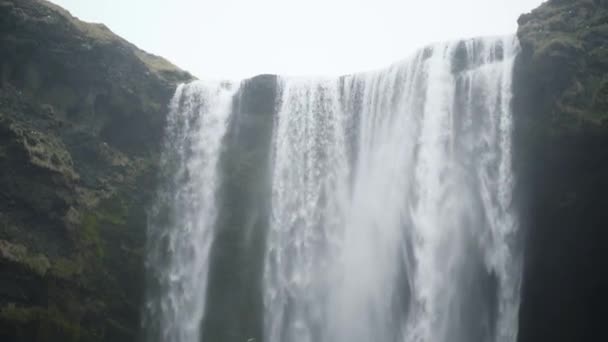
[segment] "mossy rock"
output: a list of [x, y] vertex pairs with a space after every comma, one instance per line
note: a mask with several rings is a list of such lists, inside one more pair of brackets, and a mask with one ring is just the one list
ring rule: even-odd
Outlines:
[[97, 333], [84, 329], [79, 325], [69, 321], [60, 312], [55, 309], [50, 309], [39, 307], [19, 307], [12, 304], [9, 304], [0, 308], [0, 323], [9, 324], [14, 332], [19, 339], [38, 342], [53, 341], [80, 342], [78, 341], [102, 341], [101, 336]]
[[520, 82], [521, 92], [529, 92], [531, 112], [546, 116], [541, 121], [553, 127], [549, 129], [558, 134], [574, 134], [587, 125], [600, 127], [604, 125], [608, 111], [604, 90], [605, 82], [602, 77], [608, 72], [608, 4], [602, 1], [591, 0], [561, 1], [552, 0], [545, 3], [530, 13], [520, 16], [518, 34], [522, 47], [522, 53], [519, 59], [520, 74], [525, 75], [525, 81]]
[[0, 0], [0, 169], [0, 234], [2, 274], [7, 280], [0, 294], [0, 305], [13, 302], [14, 308], [4, 312], [15, 319], [12, 324], [0, 318], [0, 340], [21, 341], [58, 341], [77, 340], [132, 341], [136, 339], [142, 302], [144, 248], [146, 228], [146, 209], [155, 189], [159, 150], [169, 102], [178, 83], [192, 80], [192, 76], [159, 57], [146, 53], [116, 35], [103, 25], [84, 23], [50, 2], [39, 0]]
[[40, 276], [44, 276], [51, 266], [48, 258], [43, 255], [30, 254], [25, 246], [11, 243], [0, 239], [0, 258], [4, 259], [10, 262], [16, 263], [25, 267]]

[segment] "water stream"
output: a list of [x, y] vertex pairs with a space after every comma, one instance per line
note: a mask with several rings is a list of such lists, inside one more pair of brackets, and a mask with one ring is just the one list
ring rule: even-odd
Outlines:
[[[511, 200], [514, 177], [511, 168], [511, 83], [513, 63], [519, 48], [515, 37], [498, 37], [435, 44], [384, 70], [332, 78], [279, 78], [271, 154], [271, 204], [265, 248], [264, 271], [259, 276], [262, 283], [264, 342], [516, 342], [521, 270], [521, 252], [517, 245], [518, 221]], [[154, 287], [149, 292], [145, 318], [148, 341], [199, 342], [202, 316], [217, 314], [205, 311], [205, 288], [217, 206], [213, 195], [220, 190], [221, 176], [217, 165], [231, 110], [231, 100], [237, 88], [226, 84], [195, 83], [178, 88], [171, 108], [161, 168], [169, 173], [150, 221], [149, 268]]]

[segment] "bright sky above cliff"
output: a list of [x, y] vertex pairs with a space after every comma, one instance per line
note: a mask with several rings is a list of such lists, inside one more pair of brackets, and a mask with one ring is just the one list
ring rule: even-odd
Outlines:
[[277, 0], [52, 0], [83, 20], [103, 23], [116, 33], [147, 51], [164, 57], [200, 78], [240, 78], [262, 73], [277, 73], [287, 75], [333, 75], [379, 68], [402, 59], [421, 47], [433, 42], [478, 36], [515, 33], [517, 16], [538, 6], [542, 0]]

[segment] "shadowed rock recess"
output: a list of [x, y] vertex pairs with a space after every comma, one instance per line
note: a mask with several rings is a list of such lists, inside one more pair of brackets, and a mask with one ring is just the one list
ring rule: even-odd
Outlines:
[[[144, 260], [148, 209], [155, 198], [161, 145], [170, 102], [178, 84], [194, 79], [162, 58], [148, 54], [117, 36], [101, 24], [85, 24], [57, 6], [41, 0], [0, 0], [0, 341], [145, 341], [140, 332], [145, 283]], [[608, 312], [608, 185], [608, 0], [551, 0], [519, 19], [518, 36], [522, 49], [515, 63], [513, 86], [514, 131], [514, 167], [517, 175], [516, 200], [525, 237], [525, 253], [518, 341], [608, 341], [604, 323]], [[209, 278], [202, 340], [206, 341], [262, 341], [263, 328], [262, 278], [266, 238], [269, 223], [271, 146], [276, 109], [277, 77], [265, 74], [245, 81], [235, 96], [234, 111], [226, 132], [219, 168], [223, 177], [215, 241], [209, 253]]]

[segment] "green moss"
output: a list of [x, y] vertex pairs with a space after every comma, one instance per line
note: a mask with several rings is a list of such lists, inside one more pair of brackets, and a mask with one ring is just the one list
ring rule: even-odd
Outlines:
[[37, 308], [25, 308], [17, 307], [13, 304], [9, 304], [9, 305], [0, 309], [0, 319], [18, 323], [27, 323], [31, 321], [35, 320], [42, 310]]
[[115, 225], [122, 225], [126, 224], [126, 219], [128, 215], [128, 207], [124, 198], [120, 196], [116, 195], [101, 202], [99, 207], [98, 216], [101, 221]]
[[38, 275], [44, 276], [49, 268], [50, 267], [50, 263], [48, 259], [44, 256], [40, 255], [36, 256], [31, 256], [26, 259], [26, 263], [30, 269], [34, 270]]
[[[135, 341], [143, 282], [143, 247], [145, 239], [146, 219], [144, 203], [153, 195], [160, 142], [158, 136], [162, 131], [168, 103], [173, 93], [175, 84], [193, 78], [161, 58], [144, 53], [103, 26], [81, 22], [51, 3], [37, 0], [8, 1], [12, 7], [1, 12], [7, 39], [0, 47], [4, 57], [0, 67], [3, 90], [0, 94], [1, 111], [0, 118], [0, 160], [7, 171], [0, 183], [0, 196], [6, 205], [0, 216], [0, 238], [26, 247], [11, 250], [11, 260], [0, 254], [0, 262], [7, 266], [3, 276], [9, 281], [8, 288], [38, 307], [1, 307], [13, 298], [11, 292], [0, 296], [1, 337], [13, 341], [96, 341], [102, 335], [105, 341]], [[4, 326], [12, 330], [5, 334]]]
[[47, 257], [43, 255], [29, 253], [25, 246], [11, 243], [0, 239], [0, 257], [21, 265], [32, 271], [39, 276], [44, 276], [50, 267], [50, 263]]
[[34, 335], [37, 341], [63, 341], [67, 342], [84, 341], [96, 341], [100, 340], [100, 336], [84, 329], [78, 324], [73, 323], [55, 308], [29, 307], [18, 307], [13, 304], [10, 304], [0, 309], [0, 320], [8, 322], [19, 330], [27, 329], [31, 330], [32, 324], [36, 327], [35, 332], [31, 331], [27, 335]]
[[550, 57], [566, 56], [580, 52], [582, 48], [582, 43], [574, 35], [568, 34], [559, 34], [548, 39], [541, 41], [534, 53], [533, 60], [541, 60]]
[[71, 279], [75, 276], [82, 274], [83, 267], [81, 258], [68, 259], [64, 258], [57, 258], [59, 259], [53, 260], [52, 265], [50, 270], [50, 274], [57, 278], [64, 279]]
[[67, 179], [74, 180], [79, 178], [73, 168], [73, 161], [70, 154], [61, 140], [56, 137], [30, 128], [26, 128], [23, 124], [13, 123], [7, 127], [15, 136], [17, 141], [26, 152], [31, 163], [35, 166], [63, 174]]
[[547, 130], [551, 136], [578, 134], [581, 128], [586, 126], [600, 128], [608, 121], [608, 88], [605, 92], [605, 71], [608, 66], [608, 49], [605, 43], [608, 39], [608, 12], [601, 2], [590, 0], [579, 0], [575, 1], [548, 1], [530, 13], [522, 16], [519, 21], [518, 35], [522, 48], [522, 65], [528, 65], [526, 72], [527, 82], [522, 87], [531, 87], [537, 94], [535, 101], [541, 102], [529, 105], [539, 106], [534, 115], [543, 115], [540, 126], [548, 124], [554, 126]]
[[[79, 241], [85, 250], [94, 250], [96, 258], [103, 258], [106, 252], [104, 245], [104, 241], [103, 232], [112, 226], [117, 227], [123, 227], [127, 224], [128, 212], [128, 206], [125, 199], [116, 195], [100, 202], [95, 208], [90, 210], [82, 216], [81, 226], [79, 232]], [[71, 265], [64, 263], [59, 266], [61, 275], [65, 270], [69, 274], [77, 270], [78, 263]]]
[[100, 237], [99, 226], [99, 221], [97, 216], [93, 212], [88, 214], [84, 215], [81, 228], [80, 234], [80, 238], [85, 247], [88, 247], [95, 251], [96, 256], [101, 258], [104, 254], [103, 248], [103, 244]]
[[167, 72], [171, 72], [180, 71], [177, 67], [167, 60], [161, 57], [145, 52], [141, 50], [136, 50], [135, 55], [149, 68], [154, 72], [158, 73]]

